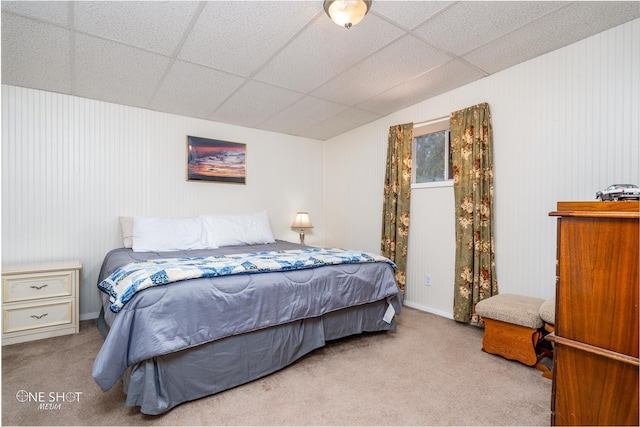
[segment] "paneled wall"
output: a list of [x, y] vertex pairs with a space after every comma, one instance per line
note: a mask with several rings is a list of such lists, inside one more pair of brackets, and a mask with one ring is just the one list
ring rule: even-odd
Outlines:
[[[298, 235], [289, 228], [296, 210], [309, 210], [315, 227], [307, 235], [307, 243], [356, 248], [378, 253], [381, 226], [382, 188], [389, 125], [426, 121], [481, 102], [489, 102], [494, 124], [496, 183], [496, 238], [498, 279], [501, 292], [550, 298], [554, 294], [556, 221], [548, 216], [559, 200], [592, 200], [596, 191], [612, 183], [625, 182], [640, 184], [640, 20], [636, 20], [395, 113], [360, 128], [323, 142], [12, 86], [2, 85], [2, 264], [78, 258], [83, 262], [81, 281], [81, 318], [96, 316], [99, 308], [96, 282], [101, 260], [108, 250], [121, 245], [118, 215], [189, 216], [205, 213], [245, 213], [267, 209], [276, 238], [296, 241]], [[453, 188], [443, 187], [414, 190], [412, 198], [411, 228], [406, 304], [445, 316], [452, 316], [454, 251]], [[187, 134], [247, 143], [247, 185], [186, 182], [185, 166]], [[424, 286], [424, 274], [432, 275], [432, 286]]]
[[[640, 183], [640, 20], [635, 20], [421, 103], [328, 141], [326, 146], [325, 213], [326, 244], [378, 251], [381, 226], [382, 192], [388, 128], [395, 124], [426, 121], [481, 102], [488, 102], [492, 113], [495, 148], [495, 201], [497, 268], [500, 292], [551, 298], [555, 292], [555, 266], [556, 220], [547, 216], [559, 200], [593, 200], [596, 191], [614, 183]], [[452, 313], [455, 245], [453, 191], [451, 187], [413, 190], [412, 199], [406, 304], [449, 317]], [[425, 274], [432, 274], [432, 286], [424, 286]]]
[[[309, 210], [315, 228], [307, 233], [307, 244], [321, 243], [323, 231], [322, 203], [323, 173], [323, 142], [194, 119], [41, 91], [2, 85], [2, 264], [78, 259], [82, 262], [80, 314], [82, 319], [98, 316], [99, 306], [96, 284], [102, 258], [111, 249], [122, 245], [118, 217], [135, 215], [172, 217], [195, 216], [207, 213], [248, 213], [267, 210], [276, 239], [298, 241], [297, 231], [289, 229], [297, 210]], [[186, 182], [186, 134], [238, 142], [247, 143], [247, 185]]]

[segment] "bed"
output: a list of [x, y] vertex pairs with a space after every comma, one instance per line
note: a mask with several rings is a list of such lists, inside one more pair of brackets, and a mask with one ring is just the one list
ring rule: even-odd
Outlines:
[[[98, 321], [98, 327], [105, 340], [94, 362], [93, 377], [102, 390], [108, 390], [121, 380], [126, 394], [126, 406], [139, 406], [143, 414], [159, 415], [182, 403], [220, 392], [280, 370], [329, 341], [365, 332], [395, 330], [395, 316], [401, 312], [402, 296], [395, 282], [393, 262], [378, 259], [374, 260], [325, 264], [261, 272], [245, 271], [239, 274], [198, 277], [149, 287], [133, 293], [123, 305], [107, 292], [100, 292], [103, 306]], [[273, 254], [311, 253], [314, 259], [324, 250], [273, 239], [273, 243], [229, 246], [161, 252], [137, 252], [130, 248], [114, 248], [105, 257], [98, 279], [98, 285], [134, 263], [163, 263], [168, 260], [217, 259], [259, 254], [270, 261]]]

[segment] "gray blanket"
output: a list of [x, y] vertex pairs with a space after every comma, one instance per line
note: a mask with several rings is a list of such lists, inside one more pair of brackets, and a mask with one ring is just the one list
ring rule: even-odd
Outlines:
[[[363, 264], [348, 264], [293, 271], [196, 279], [150, 288], [136, 294], [110, 322], [110, 331], [94, 362], [93, 377], [102, 390], [109, 390], [128, 367], [141, 361], [223, 338], [307, 318], [315, 317], [345, 308], [386, 299], [390, 301], [398, 314], [400, 310], [400, 293], [395, 281], [393, 267], [383, 262]], [[178, 256], [208, 256], [256, 251], [298, 249], [300, 245], [280, 241], [274, 244], [164, 253], [135, 253], [129, 249], [116, 249], [107, 254], [100, 273], [99, 282], [118, 268], [135, 261]]]

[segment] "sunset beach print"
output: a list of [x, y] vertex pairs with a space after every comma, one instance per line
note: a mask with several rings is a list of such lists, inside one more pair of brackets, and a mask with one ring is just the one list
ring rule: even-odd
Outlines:
[[187, 180], [223, 182], [246, 184], [246, 144], [189, 136], [187, 137], [188, 151]]

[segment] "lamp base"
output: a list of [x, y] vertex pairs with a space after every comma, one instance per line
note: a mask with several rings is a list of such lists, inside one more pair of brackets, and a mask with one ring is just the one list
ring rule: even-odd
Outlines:
[[304, 242], [305, 234], [303, 229], [301, 229], [300, 232], [300, 243], [303, 244], [304, 244]]

